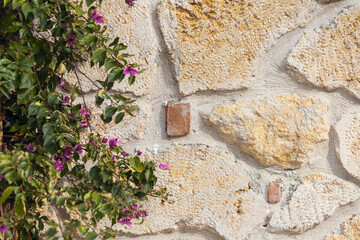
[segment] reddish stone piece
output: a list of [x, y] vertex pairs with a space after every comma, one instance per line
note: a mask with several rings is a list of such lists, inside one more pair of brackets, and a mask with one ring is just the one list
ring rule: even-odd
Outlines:
[[271, 203], [276, 203], [280, 201], [280, 184], [277, 182], [270, 182], [268, 192], [268, 202]]
[[168, 103], [167, 108], [167, 135], [170, 137], [174, 137], [185, 136], [189, 134], [190, 130], [191, 113], [190, 110], [190, 103]]

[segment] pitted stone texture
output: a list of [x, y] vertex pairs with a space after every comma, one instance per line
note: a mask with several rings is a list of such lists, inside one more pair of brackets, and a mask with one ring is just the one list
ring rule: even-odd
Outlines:
[[215, 231], [226, 239], [244, 239], [255, 226], [263, 222], [267, 214], [267, 207], [264, 199], [260, 198], [248, 187], [250, 179], [244, 167], [237, 163], [232, 155], [223, 150], [202, 145], [174, 145], [169, 151], [148, 156], [148, 158], [158, 163], [165, 162], [169, 163], [171, 170], [157, 170], [156, 174], [160, 186], [166, 187], [173, 204], [168, 203], [161, 205], [160, 199], [152, 197], [145, 207], [149, 210], [149, 215], [143, 224], [129, 227], [117, 225], [117, 227], [121, 227], [123, 231], [135, 234], [157, 233], [167, 230], [175, 230], [184, 226], [190, 229], [211, 229]]
[[[104, 102], [100, 107], [96, 106], [94, 96], [87, 96], [86, 98], [87, 106], [90, 110], [92, 117], [91, 121], [91, 125], [100, 135], [108, 138], [111, 137], [117, 137], [119, 141], [125, 142], [133, 140], [143, 139], [146, 127], [148, 120], [148, 106], [145, 102], [141, 101], [137, 101], [133, 103], [139, 107], [139, 111], [134, 114], [134, 118], [126, 114], [123, 120], [119, 124], [115, 124], [114, 119], [117, 115], [115, 114], [112, 122], [106, 124], [102, 121], [100, 117], [108, 103]], [[78, 98], [79, 103], [81, 103], [81, 98]]]
[[221, 135], [223, 139], [232, 144], [237, 144], [241, 150], [255, 158], [258, 162], [264, 166], [279, 166], [284, 169], [293, 169], [300, 168], [302, 163], [306, 162], [318, 143], [328, 139], [328, 132], [327, 115], [328, 107], [326, 103], [319, 99], [311, 97], [307, 98], [296, 95], [281, 95], [260, 100], [240, 100], [236, 102], [223, 105], [216, 105], [206, 123], [214, 127]]
[[[151, 2], [144, 0], [137, 1], [136, 7], [129, 8], [125, 1], [108, 0], [103, 3], [100, 9], [103, 15], [108, 28], [108, 32], [111, 38], [119, 37], [119, 41], [124, 43], [129, 47], [122, 52], [134, 55], [129, 58], [129, 63], [134, 63], [140, 65], [136, 69], [145, 71], [137, 75], [135, 83], [131, 86], [128, 83], [128, 76], [120, 83], [115, 83], [113, 89], [122, 92], [132, 92], [138, 96], [142, 96], [148, 94], [152, 88], [152, 80], [156, 74], [157, 68], [156, 58], [158, 57], [158, 48], [155, 40], [156, 38], [155, 33], [152, 31], [153, 27], [151, 21], [151, 16], [149, 10], [149, 6]], [[93, 81], [100, 80], [104, 81], [106, 77], [105, 69], [96, 67], [90, 68], [90, 63], [78, 66], [79, 70], [88, 75]], [[84, 75], [78, 74], [82, 84], [83, 90], [86, 92], [97, 89]], [[72, 73], [63, 78], [72, 84], [77, 83], [76, 75]]]
[[360, 180], [360, 108], [351, 109], [351, 110], [342, 116], [342, 118], [336, 125], [334, 129], [335, 130], [336, 150], [338, 157], [342, 163], [344, 167], [351, 175]]
[[206, 90], [227, 90], [247, 88], [251, 85], [256, 62], [275, 42], [280, 36], [305, 24], [316, 5], [316, 0], [294, 0], [290, 1], [276, 0], [261, 1], [257, 0], [231, 1], [223, 0], [162, 0], [158, 10], [161, 28], [175, 67], [176, 76], [180, 86], [180, 92], [184, 95], [189, 95], [197, 91]]
[[269, 222], [270, 231], [286, 231], [299, 233], [307, 230], [322, 222], [334, 213], [335, 210], [339, 207], [355, 201], [360, 197], [360, 191], [359, 187], [352, 183], [347, 182], [336, 177], [335, 176], [318, 173], [302, 179], [301, 183], [292, 195], [287, 205], [283, 207], [280, 211], [273, 213]]
[[360, 99], [360, 8], [360, 4], [346, 9], [329, 25], [319, 28], [312, 32], [306, 33], [302, 36], [298, 44], [291, 52], [287, 59], [290, 71], [300, 82], [310, 83], [316, 86], [332, 90], [339, 88], [344, 88]]
[[325, 239], [328, 240], [355, 240], [360, 239], [360, 216], [354, 216], [352, 217], [343, 223], [341, 225], [342, 230], [342, 234], [340, 235], [335, 235], [329, 236]]

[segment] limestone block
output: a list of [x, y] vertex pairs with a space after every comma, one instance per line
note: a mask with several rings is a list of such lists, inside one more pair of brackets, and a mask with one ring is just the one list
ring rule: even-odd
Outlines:
[[301, 97], [297, 95], [279, 95], [274, 97], [258, 100], [240, 100], [236, 102], [222, 105], [216, 105], [209, 116], [206, 120], [206, 124], [213, 126], [216, 129], [223, 139], [231, 144], [237, 144], [241, 150], [250, 155], [264, 166], [279, 166], [284, 169], [293, 169], [300, 168], [302, 163], [306, 162], [318, 143], [328, 139], [328, 131], [327, 114], [328, 108], [327, 103], [319, 99], [311, 97]]
[[359, 187], [352, 183], [347, 182], [334, 176], [318, 173], [302, 179], [300, 184], [291, 197], [286, 206], [285, 206], [279, 211], [273, 213], [269, 222], [270, 231], [286, 231], [299, 233], [307, 230], [322, 222], [334, 213], [335, 210], [339, 207], [355, 201], [360, 197], [360, 191]]
[[159, 185], [167, 188], [172, 204], [167, 203], [162, 205], [160, 199], [151, 198], [145, 207], [149, 210], [149, 215], [143, 224], [128, 227], [117, 224], [116, 227], [127, 233], [138, 234], [159, 233], [170, 230], [174, 231], [179, 228], [183, 230], [190, 229], [211, 229], [226, 239], [244, 239], [255, 226], [263, 222], [267, 213], [267, 207], [264, 199], [257, 196], [249, 187], [250, 178], [244, 167], [237, 163], [232, 155], [223, 150], [202, 145], [175, 145], [165, 152], [150, 155], [146, 157], [159, 163], [167, 161], [172, 169], [164, 170], [158, 169], [156, 173]]
[[[108, 27], [109, 36], [113, 38], [119, 37], [119, 41], [124, 43], [129, 47], [123, 52], [134, 55], [129, 58], [130, 63], [140, 64], [137, 70], [144, 70], [144, 72], [138, 74], [135, 83], [131, 86], [128, 84], [127, 77], [120, 83], [116, 83], [112, 89], [123, 92], [132, 92], [138, 96], [142, 96], [148, 94], [152, 88], [152, 80], [156, 74], [157, 70], [157, 66], [156, 59], [158, 55], [158, 48], [155, 34], [152, 30], [151, 15], [149, 11], [151, 2], [144, 0], [137, 1], [136, 7], [129, 8], [125, 1], [108, 0], [102, 3], [100, 10]], [[93, 80], [100, 80], [104, 81], [106, 77], [105, 69], [96, 67], [90, 68], [90, 63], [77, 66], [81, 72], [85, 73]], [[85, 76], [80, 73], [79, 75], [84, 91], [86, 92], [97, 89]], [[72, 73], [65, 76], [65, 80], [73, 84], [77, 82], [76, 75]]]
[[360, 99], [360, 22], [359, 18], [360, 14], [360, 5], [356, 5], [343, 10], [335, 20], [328, 25], [322, 27], [317, 29], [312, 32], [304, 33], [299, 42], [289, 55], [287, 60], [290, 71], [300, 82], [310, 83], [315, 86], [332, 90], [339, 88], [344, 88]]
[[261, 1], [257, 0], [231, 1], [217, 0], [163, 0], [158, 9], [160, 25], [175, 68], [176, 76], [180, 86], [180, 92], [184, 95], [189, 95], [197, 91], [206, 90], [223, 90], [242, 89], [250, 86], [254, 75], [254, 68], [258, 59], [273, 45], [280, 36], [305, 24], [316, 5], [316, 0], [294, 0], [290, 1], [276, 0]]
[[[128, 116], [130, 115], [125, 115], [124, 119], [118, 125], [113, 121], [106, 124], [102, 121], [100, 117], [103, 112], [105, 108], [110, 103], [104, 102], [99, 108], [95, 103], [95, 96], [86, 96], [86, 100], [87, 106], [92, 116], [91, 122], [90, 123], [94, 130], [102, 136], [109, 138], [110, 137], [116, 137], [120, 141], [125, 142], [139, 139], [143, 139], [146, 127], [148, 120], [148, 104], [140, 100], [133, 103], [140, 108], [138, 112], [134, 113], [134, 117]], [[82, 103], [82, 98], [78, 96], [77, 103]], [[112, 118], [114, 119], [116, 115]]]
[[360, 239], [360, 216], [354, 216], [352, 217], [343, 223], [341, 225], [342, 230], [342, 234], [340, 235], [333, 235], [327, 236], [326, 240], [349, 240]]
[[342, 118], [336, 125], [334, 129], [335, 130], [336, 150], [338, 156], [343, 166], [351, 175], [360, 180], [360, 112], [358, 108], [356, 109], [352, 109], [342, 116]]

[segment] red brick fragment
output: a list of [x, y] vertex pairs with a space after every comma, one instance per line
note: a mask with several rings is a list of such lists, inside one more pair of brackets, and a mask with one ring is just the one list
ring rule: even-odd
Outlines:
[[190, 103], [168, 103], [167, 108], [167, 133], [169, 137], [174, 137], [185, 136], [189, 134], [190, 130], [191, 113], [190, 110]]
[[271, 203], [276, 203], [280, 201], [280, 184], [277, 182], [270, 182], [268, 192], [268, 202]]

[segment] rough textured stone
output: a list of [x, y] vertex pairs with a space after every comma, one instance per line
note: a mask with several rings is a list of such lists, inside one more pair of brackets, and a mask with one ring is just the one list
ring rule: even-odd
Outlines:
[[328, 240], [355, 240], [360, 239], [360, 216], [354, 216], [352, 217], [343, 223], [341, 225], [342, 230], [342, 234], [340, 235], [335, 235], [329, 236], [325, 239]]
[[[126, 142], [132, 140], [143, 139], [144, 134], [148, 120], [148, 106], [145, 102], [141, 101], [136, 101], [135, 104], [140, 108], [138, 112], [134, 113], [134, 117], [128, 116], [130, 115], [125, 115], [124, 119], [118, 125], [113, 121], [110, 123], [105, 124], [100, 117], [108, 103], [104, 102], [100, 107], [96, 106], [94, 96], [86, 96], [87, 106], [92, 116], [91, 123], [92, 127], [102, 136], [107, 137], [117, 137], [119, 141]], [[82, 103], [82, 99], [80, 97], [77, 99], [78, 103]], [[115, 114], [113, 118], [115, 118]]]
[[318, 0], [318, 2], [323, 3], [329, 3], [338, 1], [342, 1], [340, 0]]
[[360, 111], [357, 107], [357, 109], [353, 109], [343, 115], [341, 120], [337, 123], [334, 129], [335, 130], [336, 150], [338, 157], [342, 163], [345, 169], [353, 176], [360, 180]]
[[360, 9], [359, 4], [346, 9], [329, 25], [321, 27], [312, 32], [306, 33], [302, 36], [298, 44], [291, 52], [287, 59], [290, 70], [297, 79], [301, 82], [305, 82], [310, 83], [318, 87], [322, 87], [331, 90], [339, 88], [345, 88], [360, 99]]
[[328, 139], [327, 113], [328, 109], [327, 104], [322, 100], [315, 98], [307, 98], [296, 95], [281, 95], [260, 100], [239, 101], [223, 105], [216, 105], [206, 123], [215, 127], [224, 139], [232, 144], [237, 144], [241, 150], [247, 153], [257, 160], [261, 165], [268, 166], [277, 165], [284, 169], [295, 169], [300, 167], [302, 163], [308, 160], [310, 153], [314, 150], [318, 143]]
[[332, 215], [337, 208], [357, 200], [360, 196], [360, 191], [359, 187], [352, 183], [347, 182], [334, 176], [318, 173], [302, 179], [301, 183], [292, 195], [286, 206], [285, 206], [279, 211], [273, 213], [269, 222], [270, 230], [273, 231], [287, 231], [299, 233], [307, 230], [313, 227]]
[[[103, 2], [100, 9], [105, 19], [110, 37], [119, 37], [120, 41], [127, 44], [128, 48], [124, 52], [134, 55], [129, 58], [129, 62], [139, 64], [138, 70], [145, 70], [141, 74], [137, 75], [136, 82], [130, 87], [126, 77], [120, 84], [116, 83], [112, 89], [123, 92], [132, 92], [136, 95], [141, 96], [149, 93], [152, 87], [152, 81], [157, 71], [157, 66], [156, 59], [158, 55], [158, 48], [155, 41], [156, 37], [154, 33], [151, 21], [151, 16], [149, 12], [149, 4], [153, 4], [145, 0], [138, 0], [136, 6], [137, 7], [129, 8], [125, 1], [119, 1], [111, 0]], [[105, 80], [106, 75], [104, 68], [100, 69], [96, 67], [90, 68], [90, 64], [86, 64], [83, 66], [77, 66], [81, 71], [87, 74], [93, 80]], [[86, 77], [81, 74], [78, 74], [85, 92], [97, 89]], [[65, 77], [65, 80], [73, 84], [77, 82], [76, 75], [72, 73]]]
[[271, 203], [275, 203], [279, 202], [281, 197], [280, 188], [280, 184], [277, 182], [270, 182], [268, 192], [268, 202]]
[[181, 94], [188, 95], [200, 90], [220, 90], [239, 89], [249, 87], [254, 76], [253, 68], [258, 57], [262, 56], [275, 42], [280, 36], [296, 28], [305, 24], [315, 6], [315, 0], [294, 0], [290, 1], [276, 0], [261, 1], [255, 0], [234, 1], [216, 0], [163, 0], [158, 10], [161, 28], [175, 67], [176, 77], [179, 82]]
[[166, 187], [173, 204], [168, 204], [161, 205], [160, 200], [156, 198], [151, 199], [145, 207], [150, 210], [149, 215], [143, 224], [129, 227], [117, 225], [123, 231], [135, 234], [157, 233], [167, 230], [175, 230], [180, 227], [191, 229], [200, 229], [209, 228], [215, 231], [226, 239], [244, 239], [247, 234], [257, 225], [261, 223], [265, 218], [267, 213], [265, 200], [258, 197], [249, 187], [250, 178], [247, 173], [241, 165], [235, 162], [234, 157], [223, 150], [202, 145], [175, 145], [169, 151], [149, 156], [147, 157], [158, 162], [168, 162], [171, 168], [169, 171], [161, 170], [156, 171], [160, 186]]
[[189, 134], [190, 130], [191, 118], [190, 103], [168, 103], [167, 108], [167, 132], [168, 136], [172, 137], [185, 136]]

